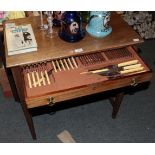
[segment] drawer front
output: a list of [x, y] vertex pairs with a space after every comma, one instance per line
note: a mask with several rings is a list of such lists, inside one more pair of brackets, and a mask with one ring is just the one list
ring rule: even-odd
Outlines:
[[56, 93], [52, 93], [48, 95], [42, 95], [42, 96], [29, 99], [26, 100], [27, 107], [30, 108], [47, 105], [52, 106], [57, 103], [63, 101], [72, 99], [80, 97], [97, 93], [102, 92], [109, 90], [120, 88], [128, 86], [134, 87], [141, 83], [152, 80], [151, 79], [152, 75], [151, 71], [146, 73], [142, 73], [137, 75], [124, 77], [122, 78], [96, 83], [91, 84], [80, 88], [77, 88], [60, 92]]

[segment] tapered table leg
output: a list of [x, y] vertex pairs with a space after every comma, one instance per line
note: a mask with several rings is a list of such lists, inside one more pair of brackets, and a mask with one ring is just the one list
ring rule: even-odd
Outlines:
[[21, 103], [23, 112], [24, 112], [25, 117], [30, 131], [33, 139], [36, 140], [36, 135], [33, 121], [31, 114], [27, 108], [25, 104], [26, 103]]
[[119, 93], [114, 97], [109, 98], [110, 102], [112, 105], [113, 109], [112, 113], [112, 117], [113, 119], [117, 117], [116, 116], [119, 110], [121, 104], [124, 96], [124, 92], [121, 92]]

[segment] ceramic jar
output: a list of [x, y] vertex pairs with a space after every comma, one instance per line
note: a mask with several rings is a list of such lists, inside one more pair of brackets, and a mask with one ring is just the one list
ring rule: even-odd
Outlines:
[[90, 17], [89, 22], [86, 27], [86, 30], [91, 36], [99, 38], [102, 38], [108, 35], [112, 32], [112, 28], [109, 24], [110, 19], [110, 15], [111, 15], [109, 11], [91, 11], [90, 13]]

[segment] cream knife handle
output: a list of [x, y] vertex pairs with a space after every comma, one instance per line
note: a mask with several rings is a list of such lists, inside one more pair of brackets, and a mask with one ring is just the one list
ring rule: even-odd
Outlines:
[[61, 59], [59, 60], [64, 71], [65, 70], [66, 70], [64, 65]]
[[31, 84], [30, 74], [28, 72], [27, 75], [28, 79], [29, 87], [32, 88], [32, 82]]
[[70, 66], [71, 66], [72, 69], [74, 69], [74, 68], [70, 59], [68, 57], [67, 60], [68, 61]]
[[109, 71], [109, 69], [105, 68], [107, 69], [102, 69], [91, 71], [82, 72], [79, 74], [86, 74], [93, 73], [97, 73]]
[[128, 61], [121, 63], [118, 64], [118, 67], [123, 67], [124, 66], [136, 64], [138, 61], [139, 60], [130, 60], [132, 61]]
[[70, 69], [66, 60], [67, 59], [63, 59], [64, 62], [68, 70], [70, 70]]
[[125, 74], [135, 72], [140, 71], [144, 69], [144, 67], [141, 67], [137, 68], [131, 69], [120, 71], [120, 74]]
[[32, 74], [32, 78], [34, 87], [36, 87], [36, 83], [35, 79], [34, 72], [30, 73]]
[[57, 72], [57, 71], [54, 61], [52, 61], [52, 64], [54, 68], [54, 71]]
[[47, 70], [45, 70], [45, 74], [48, 84], [50, 84], [49, 76], [48, 75]]
[[44, 76], [42, 70], [41, 73], [41, 77], [43, 81], [43, 85], [46, 85]]
[[37, 77], [37, 81], [38, 83], [35, 84], [37, 85], [38, 84], [40, 87], [41, 85], [38, 72], [35, 72]]
[[56, 64], [59, 70], [60, 72], [61, 70], [58, 60], [56, 60]]
[[77, 64], [74, 58], [75, 57], [71, 57], [72, 60], [76, 68], [78, 68]]
[[141, 67], [141, 64], [136, 64], [134, 65], [124, 66], [123, 69], [125, 70], [137, 68]]
[[89, 72], [93, 73], [97, 73], [109, 71], [109, 69], [105, 68], [106, 69], [102, 69], [91, 71]]

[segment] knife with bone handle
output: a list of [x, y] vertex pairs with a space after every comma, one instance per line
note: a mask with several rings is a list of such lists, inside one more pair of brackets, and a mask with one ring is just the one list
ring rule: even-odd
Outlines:
[[29, 87], [32, 88], [32, 82], [31, 84], [30, 74], [28, 72], [27, 75], [28, 79]]
[[36, 85], [37, 85], [41, 86], [40, 77], [39, 79], [39, 74], [38, 65], [34, 64], [34, 69], [35, 67], [34, 71], [35, 70], [34, 72], [37, 78], [37, 80]]
[[54, 71], [57, 72], [56, 66], [53, 60], [52, 63], [52, 64], [54, 68]]
[[29, 74], [30, 70], [28, 66], [24, 68], [25, 72], [27, 76], [29, 87], [30, 88], [32, 88], [32, 81], [31, 83], [30, 72]]
[[50, 85], [51, 84], [48, 73], [47, 74], [48, 66], [47, 68], [47, 63], [43, 63], [42, 66], [42, 67], [44, 71], [44, 76], [47, 81], [48, 84]]
[[31, 73], [33, 84], [34, 87], [37, 87], [35, 76], [34, 67], [32, 66], [30, 67]]
[[59, 60], [62, 67], [64, 71], [66, 70], [64, 65], [61, 59]]
[[75, 57], [71, 57], [72, 60], [75, 67], [78, 68], [78, 66], [74, 58]]
[[124, 62], [118, 64], [117, 66], [120, 67], [131, 65], [139, 63], [138, 62], [138, 60], [133, 60]]
[[67, 60], [72, 69], [74, 69], [74, 68], [70, 59], [71, 58], [67, 58]]
[[62, 71], [59, 63], [57, 59], [56, 61], [56, 65], [57, 65], [59, 71]]
[[67, 59], [63, 59], [64, 62], [66, 67], [67, 67], [68, 70], [70, 70], [69, 66], [66, 60]]
[[106, 72], [114, 70], [115, 71], [119, 71], [124, 70], [137, 68], [141, 67], [141, 64], [137, 64], [138, 60], [130, 60], [132, 61], [128, 61], [121, 63], [120, 63], [116, 65], [110, 65], [105, 67], [101, 69], [91, 70], [84, 72], [79, 73], [82, 74], [86, 74], [95, 73], [99, 73]]
[[42, 64], [39, 64], [40, 71], [41, 79], [42, 79], [41, 82], [42, 80], [44, 87], [46, 85], [45, 78], [43, 73], [43, 69]]
[[107, 76], [109, 78], [115, 78], [120, 77], [127, 74], [131, 74], [139, 72], [144, 71], [144, 67], [137, 67], [135, 68], [131, 67], [133, 68], [122, 70], [117, 69], [119, 68], [113, 69], [108, 70], [110, 71], [102, 72], [101, 72], [96, 73], [102, 76]]
[[125, 74], [135, 72], [144, 70], [144, 67], [140, 67], [136, 68], [131, 68], [133, 69], [124, 70], [120, 71], [120, 74]]
[[106, 76], [110, 78], [114, 78], [119, 77], [126, 74], [131, 73], [135, 73], [139, 71], [144, 71], [144, 66], [143, 68], [141, 64], [135, 64], [139, 61], [137, 60], [132, 60], [134, 61], [129, 61], [125, 62], [115, 65], [110, 65], [104, 68], [95, 70], [88, 70], [90, 71], [79, 73], [82, 74], [98, 74], [104, 76]]

